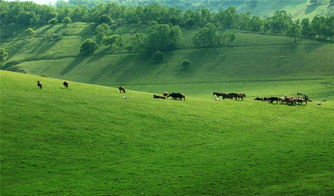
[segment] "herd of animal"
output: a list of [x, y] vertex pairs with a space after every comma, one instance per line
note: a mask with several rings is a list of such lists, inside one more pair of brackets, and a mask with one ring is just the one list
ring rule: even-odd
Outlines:
[[313, 101], [309, 99], [307, 95], [301, 95], [297, 96], [293, 96], [275, 97], [265, 97], [263, 98], [259, 97], [255, 98], [255, 100], [262, 101], [266, 101], [270, 103], [274, 103], [273, 102], [291, 105], [301, 104], [303, 103], [308, 104], [306, 103], [311, 102]]
[[[272, 103], [276, 102], [277, 103], [292, 105], [301, 104], [305, 103], [306, 105], [308, 102], [312, 102], [312, 100], [310, 100], [308, 96], [302, 93], [297, 93], [297, 96], [272, 97], [256, 97], [254, 100], [267, 102]], [[243, 100], [246, 96], [246, 94], [242, 93], [231, 93], [213, 92], [212, 96], [216, 96], [216, 100], [217, 100], [224, 99], [222, 100], [228, 99]], [[155, 95], [154, 93], [153, 98], [156, 99], [166, 99], [170, 97], [175, 100], [184, 100], [185, 102], [185, 95], [181, 93], [171, 93], [165, 92], [161, 94], [163, 95]], [[125, 87], [121, 86], [119, 87], [118, 88], [120, 93], [126, 93]], [[41, 81], [37, 81], [37, 84], [38, 88], [42, 89], [43, 85]], [[63, 85], [65, 88], [69, 88], [69, 83], [65, 81], [64, 80]]]

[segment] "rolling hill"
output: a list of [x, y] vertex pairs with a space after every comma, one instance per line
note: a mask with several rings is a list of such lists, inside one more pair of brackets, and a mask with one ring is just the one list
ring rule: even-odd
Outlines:
[[[8, 27], [8, 32], [11, 28], [16, 28], [18, 33], [13, 37], [1, 40], [0, 47], [8, 49], [10, 56], [2, 67], [3, 69], [23, 71], [27, 73], [81, 82], [111, 86], [124, 85], [130, 89], [154, 92], [171, 91], [177, 90], [189, 94], [211, 93], [222, 88], [228, 90], [238, 90], [246, 83], [261, 85], [267, 82], [276, 82], [280, 85], [284, 85], [293, 87], [295, 83], [303, 82], [324, 84], [331, 83], [334, 73], [334, 58], [332, 54], [334, 50], [334, 43], [300, 38], [296, 46], [292, 39], [286, 36], [264, 34], [244, 32], [238, 32], [236, 41], [230, 46], [210, 49], [199, 49], [193, 46], [191, 40], [194, 30], [185, 30], [176, 51], [166, 52], [165, 60], [161, 63], [154, 62], [151, 57], [140, 51], [135, 50], [129, 53], [125, 49], [101, 47], [92, 55], [82, 55], [79, 51], [80, 45], [85, 38], [93, 37], [93, 24], [87, 23], [74, 23], [66, 26], [61, 24], [55, 25], [47, 25], [36, 29], [36, 37], [29, 39], [18, 27]], [[131, 39], [138, 32], [145, 33], [145, 26], [128, 25], [113, 29], [114, 33], [121, 34], [124, 40]], [[66, 32], [62, 39], [57, 41], [50, 41], [44, 38], [53, 33], [61, 33]], [[192, 62], [188, 69], [184, 69], [180, 64], [183, 59], [188, 59]], [[294, 88], [295, 92], [303, 91], [303, 89]], [[275, 94], [269, 88], [267, 94]], [[278, 92], [282, 96], [286, 92]]]
[[[161, 100], [152, 100], [152, 94], [134, 91], [127, 92], [126, 99], [114, 88], [70, 82], [70, 89], [62, 88], [62, 80], [4, 71], [0, 71], [1, 103], [0, 107], [1, 139], [1, 195], [61, 195], [68, 194], [91, 195], [207, 195], [316, 195], [333, 195], [333, 176], [333, 133], [334, 101], [323, 102], [321, 106], [313, 102], [305, 106], [291, 106], [270, 104], [247, 99], [243, 101], [215, 101], [205, 96], [187, 96], [187, 101]], [[42, 90], [35, 86], [36, 80], [41, 80], [44, 86]], [[325, 89], [314, 88], [314, 95]], [[293, 83], [301, 88], [305, 87], [305, 83]], [[278, 92], [286, 90], [285, 86], [277, 87]], [[253, 86], [248, 86], [252, 91], [256, 91]], [[257, 86], [258, 94], [263, 91]]]

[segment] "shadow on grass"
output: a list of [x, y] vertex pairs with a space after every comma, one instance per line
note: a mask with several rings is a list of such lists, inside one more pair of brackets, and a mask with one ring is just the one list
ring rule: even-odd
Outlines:
[[79, 56], [75, 57], [75, 59], [59, 74], [63, 75], [66, 74], [72, 70], [77, 66], [82, 63], [82, 62], [88, 58], [88, 55], [86, 54], [80, 54]]
[[91, 57], [88, 61], [88, 63], [91, 63], [99, 60], [104, 57], [106, 57], [104, 56], [109, 54], [106, 52], [113, 49], [109, 47], [104, 49], [103, 50]]

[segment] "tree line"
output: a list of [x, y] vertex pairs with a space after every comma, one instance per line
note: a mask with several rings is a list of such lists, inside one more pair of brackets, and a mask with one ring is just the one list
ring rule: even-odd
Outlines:
[[258, 32], [287, 34], [293, 37], [303, 36], [321, 39], [333, 39], [334, 35], [334, 16], [317, 16], [312, 19], [293, 20], [291, 16], [284, 10], [276, 11], [273, 16], [262, 18], [257, 16], [253, 16], [248, 13], [239, 13], [233, 7], [217, 12], [210, 11], [209, 9], [183, 10], [156, 4], [141, 6], [130, 6], [114, 3], [103, 3], [103, 0], [90, 0], [90, 2], [96, 2], [100, 3], [95, 6], [89, 7], [82, 5], [72, 3], [80, 0], [70, 0], [68, 3], [64, 2], [57, 7], [36, 4], [31, 2], [10, 2], [0, 1], [0, 12], [1, 24], [6, 24], [15, 23], [25, 25], [39, 25], [76, 22], [95, 22], [99, 24], [106, 23], [115, 25], [130, 24], [141, 24], [145, 25], [158, 24], [167, 24], [184, 28], [193, 28], [204, 27], [209, 23], [214, 24], [216, 28], [228, 30], [232, 29]]

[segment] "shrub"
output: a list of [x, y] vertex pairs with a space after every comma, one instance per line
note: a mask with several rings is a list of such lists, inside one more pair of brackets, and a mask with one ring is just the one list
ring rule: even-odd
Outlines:
[[86, 39], [82, 44], [80, 48], [80, 50], [81, 52], [90, 53], [94, 52], [98, 47], [98, 44], [92, 39]]
[[188, 69], [189, 65], [190, 67], [191, 61], [187, 59], [184, 59], [181, 63], [182, 66], [186, 69]]
[[98, 24], [107, 23], [109, 23], [113, 20], [107, 15], [103, 15], [99, 16], [97, 20]]
[[35, 32], [32, 28], [29, 28], [25, 30], [25, 34], [30, 37], [30, 38], [34, 36]]
[[58, 23], [58, 22], [57, 18], [53, 18], [49, 20], [48, 23], [49, 24], [54, 24]]
[[71, 23], [72, 21], [70, 17], [65, 17], [62, 21], [62, 23], [67, 24]]

